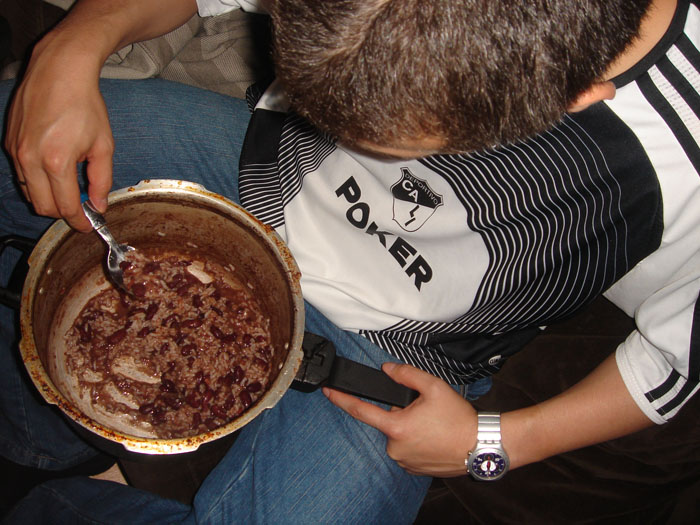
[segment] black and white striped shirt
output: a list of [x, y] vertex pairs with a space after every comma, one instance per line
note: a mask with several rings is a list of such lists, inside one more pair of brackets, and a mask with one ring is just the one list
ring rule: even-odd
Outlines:
[[242, 205], [278, 231], [288, 244], [301, 270], [304, 297], [342, 329], [359, 332], [392, 354], [453, 383], [464, 384], [493, 372], [543, 326], [569, 316], [603, 292], [636, 319], [638, 328], [617, 350], [617, 361], [625, 383], [642, 410], [659, 424], [671, 417], [697, 389], [700, 376], [700, 331], [698, 293], [700, 286], [700, 117], [700, 52], [700, 13], [696, 6], [681, 2], [667, 35], [645, 60], [616, 80], [617, 97], [565, 118], [559, 125], [533, 139], [483, 152], [465, 155], [442, 155], [407, 161], [383, 161], [345, 148], [289, 111], [275, 83], [257, 101], [241, 159], [240, 192]]

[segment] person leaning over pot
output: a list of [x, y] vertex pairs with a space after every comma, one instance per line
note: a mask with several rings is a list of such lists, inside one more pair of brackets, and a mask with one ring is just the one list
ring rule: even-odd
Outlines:
[[[251, 118], [243, 101], [157, 80], [97, 82], [101, 64], [110, 53], [130, 42], [155, 37], [183, 23], [197, 10], [206, 17], [251, 3], [220, 0], [82, 2], [37, 45], [9, 110], [5, 142], [14, 170], [2, 165], [2, 230], [37, 236], [48, 222], [29, 213], [63, 218], [81, 232], [90, 228], [80, 209], [76, 163], [86, 161], [90, 200], [104, 210], [109, 189], [153, 177], [191, 179], [240, 202], [284, 237], [301, 267], [309, 330], [331, 339], [341, 355], [379, 366], [395, 380], [419, 391], [420, 397], [406, 409], [391, 411], [335, 391], [305, 395], [290, 390], [276, 407], [250, 423], [198, 492], [192, 507], [116, 484], [80, 478], [52, 481], [35, 488], [9, 515], [16, 521], [50, 515], [53, 522], [81, 519], [148, 522], [412, 522], [432, 477], [465, 475], [465, 458], [474, 477], [492, 479], [553, 455], [627, 434], [674, 417], [699, 386], [696, 316], [700, 278], [700, 188], [696, 118], [699, 8], [688, 1], [470, 2], [460, 1], [270, 2], [277, 79], [259, 94]], [[637, 330], [581, 383], [544, 403], [508, 413], [478, 415], [458, 390], [473, 398], [488, 389], [488, 376], [541, 327], [569, 315], [603, 292], [637, 321]], [[6, 372], [1, 389], [3, 406], [3, 454], [22, 464], [60, 469], [95, 453], [67, 431], [52, 410], [29, 402], [28, 386]], [[476, 431], [500, 428], [499, 453], [483, 456]], [[3, 345], [12, 339], [13, 327], [5, 314]], [[15, 346], [1, 353], [7, 361]]]

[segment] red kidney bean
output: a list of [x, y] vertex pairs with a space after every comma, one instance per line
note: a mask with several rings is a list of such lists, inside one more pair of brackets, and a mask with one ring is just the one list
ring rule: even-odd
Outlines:
[[192, 319], [188, 319], [182, 322], [181, 325], [184, 328], [196, 328], [200, 327], [203, 323], [203, 320], [198, 318], [194, 318]]
[[169, 344], [170, 343], [166, 342], [162, 344], [159, 350], [160, 355], [164, 355], [169, 349]]
[[186, 284], [177, 288], [176, 293], [181, 297], [185, 297], [187, 294], [191, 285], [192, 284]]
[[215, 337], [220, 340], [224, 338], [225, 334], [216, 326], [212, 324], [210, 327], [210, 333]]
[[143, 268], [143, 272], [147, 274], [150, 274], [156, 271], [160, 268], [160, 264], [156, 261], [150, 261], [145, 264]]
[[271, 350], [269, 346], [264, 346], [266, 347], [260, 347], [257, 351], [260, 357], [267, 361], [269, 361], [269, 360], [271, 356]]
[[193, 414], [192, 419], [192, 428], [196, 429], [201, 425], [202, 421], [201, 414], [197, 412]]
[[135, 283], [130, 287], [130, 291], [132, 292], [134, 296], [139, 297], [141, 298], [145, 296], [147, 291], [147, 288], [145, 283]]
[[185, 402], [194, 408], [200, 408], [201, 406], [201, 398], [196, 394], [197, 393], [193, 391], [191, 392], [185, 396]]
[[208, 389], [203, 395], [203, 399], [205, 399], [208, 401], [209, 401], [216, 397], [216, 393], [214, 390], [210, 389]]
[[116, 331], [107, 337], [106, 343], [111, 346], [115, 345], [120, 342], [126, 337], [127, 333], [126, 329], [123, 328]]
[[180, 351], [181, 355], [185, 356], [189, 356], [192, 352], [196, 351], [196, 345], [192, 343], [180, 347]]
[[257, 357], [255, 357], [253, 361], [256, 365], [265, 370], [267, 370], [269, 366], [269, 363], [265, 360], [261, 358]]
[[128, 309], [130, 307], [131, 303], [125, 293], [120, 291], [119, 293], [119, 297], [120, 303], [123, 307]]
[[157, 302], [153, 302], [151, 303], [150, 303], [145, 313], [145, 318], [146, 320], [150, 320], [154, 317], [157, 312], [159, 308], [159, 304]]
[[221, 407], [219, 405], [213, 404], [210, 409], [212, 414], [218, 418], [222, 420], [226, 420], [228, 417], [225, 410]]
[[250, 395], [247, 390], [242, 390], [239, 395], [239, 398], [243, 406], [243, 407], [247, 409], [252, 403], [252, 400]]
[[256, 381], [246, 386], [246, 390], [249, 392], [254, 393], [259, 392], [262, 388], [262, 386], [260, 382]]
[[196, 294], [192, 296], [192, 305], [196, 308], [200, 308], [204, 305], [199, 294]]
[[174, 410], [179, 410], [182, 405], [182, 401], [179, 397], [171, 395], [164, 395], [160, 397], [163, 402], [165, 404], [170, 408]]
[[236, 365], [232, 371], [232, 372], [234, 376], [234, 383], [236, 384], [240, 384], [240, 382], [244, 379], [245, 375], [245, 374], [242, 368], [238, 365]]
[[160, 385], [160, 390], [163, 392], [169, 392], [173, 393], [177, 392], [177, 389], [175, 384], [172, 380], [165, 378], [163, 378]]
[[128, 261], [123, 261], [119, 263], [119, 267], [122, 271], [126, 271], [130, 269], [132, 267], [132, 263]]
[[160, 406], [156, 406], [151, 413], [151, 418], [152, 418], [151, 422], [155, 425], [159, 425], [165, 422], [166, 418], [166, 412], [164, 408]]
[[219, 427], [220, 425], [216, 422], [214, 418], [207, 418], [204, 422], [204, 423], [208, 430], [213, 430]]
[[233, 372], [229, 372], [229, 373], [222, 377], [221, 379], [224, 386], [229, 387], [233, 384], [234, 380], [234, 376]]
[[147, 336], [151, 331], [151, 329], [150, 328], [146, 326], [137, 332], [137, 337], [139, 338], [143, 338]]
[[145, 415], [150, 414], [152, 414], [154, 409], [155, 409], [155, 405], [152, 401], [151, 403], [146, 403], [142, 405], [138, 408], [140, 413]]
[[226, 345], [230, 345], [236, 342], [237, 340], [237, 334], [233, 333], [225, 335], [221, 338], [221, 342]]
[[174, 289], [178, 287], [183, 279], [183, 274], [175, 274], [170, 281], [166, 282], [166, 286], [170, 289]]

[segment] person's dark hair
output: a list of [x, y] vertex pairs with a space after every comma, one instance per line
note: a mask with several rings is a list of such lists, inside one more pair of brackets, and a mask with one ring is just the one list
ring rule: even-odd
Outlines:
[[324, 131], [351, 143], [361, 140], [385, 144], [409, 137], [436, 136], [446, 138], [446, 151], [467, 151], [521, 139], [546, 129], [559, 120], [576, 97], [595, 82], [635, 36], [650, 0], [316, 0], [271, 0], [270, 9], [273, 25], [273, 51], [277, 76], [285, 88], [294, 109]]

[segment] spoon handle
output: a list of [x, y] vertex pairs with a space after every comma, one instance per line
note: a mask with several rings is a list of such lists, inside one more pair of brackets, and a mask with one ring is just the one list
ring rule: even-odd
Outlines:
[[83, 202], [82, 206], [86, 216], [95, 230], [110, 247], [119, 253], [123, 253], [123, 251], [106, 226], [106, 222], [103, 216], [97, 211], [89, 200]]

